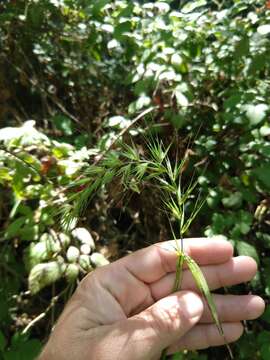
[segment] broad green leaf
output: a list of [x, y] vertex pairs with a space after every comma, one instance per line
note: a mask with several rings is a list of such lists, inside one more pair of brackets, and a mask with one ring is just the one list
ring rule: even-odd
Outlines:
[[256, 232], [256, 236], [257, 238], [263, 245], [266, 249], [270, 249], [270, 234], [263, 232], [265, 233], [261, 232]]
[[237, 44], [235, 50], [235, 55], [236, 59], [245, 56], [247, 56], [249, 52], [249, 38], [247, 37], [243, 37]]
[[107, 125], [109, 127], [117, 128], [119, 129], [123, 129], [130, 125], [131, 121], [130, 120], [125, 118], [122, 116], [114, 116], [110, 118], [109, 119]]
[[122, 37], [123, 39], [123, 35], [124, 35], [132, 30], [132, 25], [130, 21], [126, 21], [118, 24], [114, 29], [114, 36], [116, 39], [117, 40], [121, 41]]
[[28, 282], [30, 292], [34, 295], [35, 294], [45, 287], [52, 284], [61, 278], [65, 272], [66, 266], [55, 261], [39, 264], [35, 266], [32, 269], [29, 275]]
[[93, 8], [93, 14], [97, 16], [100, 11], [111, 1], [109, 0], [95, 0]]
[[269, 189], [270, 187], [270, 164], [267, 163], [262, 166], [255, 169], [254, 172], [255, 175], [265, 187]]
[[268, 110], [268, 105], [264, 104], [259, 104], [255, 105], [245, 105], [246, 115], [250, 122], [250, 125], [254, 126], [258, 124], [264, 119], [266, 115], [266, 111]]
[[180, 129], [181, 128], [185, 125], [187, 120], [185, 116], [182, 114], [178, 113], [176, 114], [175, 114], [171, 116], [170, 116], [169, 120], [173, 125], [176, 129]]
[[265, 137], [270, 135], [270, 126], [266, 125], [264, 127], [263, 125], [260, 129], [260, 133], [262, 136], [266, 136]]
[[91, 263], [96, 267], [99, 267], [109, 264], [109, 261], [100, 253], [96, 252], [94, 253], [90, 256]]
[[74, 239], [78, 241], [81, 244], [85, 244], [89, 245], [91, 249], [94, 249], [95, 247], [95, 243], [93, 238], [91, 234], [87, 229], [82, 227], [78, 227], [78, 228], [73, 229], [71, 233]]
[[56, 240], [49, 234], [44, 233], [41, 237], [39, 242], [37, 243], [31, 243], [29, 247], [27, 249], [25, 256], [25, 261], [29, 270], [30, 270], [36, 265], [46, 260], [50, 260], [53, 256], [55, 254], [60, 251], [61, 247], [61, 246], [60, 242]]
[[174, 53], [171, 58], [171, 61], [172, 65], [176, 67], [177, 68], [179, 68], [183, 62], [183, 58], [177, 53]]
[[187, 98], [180, 90], [176, 89], [175, 91], [175, 95], [178, 105], [182, 107], [187, 107], [189, 103], [189, 102]]
[[68, 262], [73, 263], [77, 262], [79, 258], [80, 252], [78, 248], [74, 246], [69, 246], [69, 248], [67, 250], [66, 255]]
[[257, 263], [258, 265], [259, 263], [259, 256], [255, 246], [252, 245], [244, 241], [237, 241], [236, 244], [236, 248], [239, 255], [243, 255], [252, 257]]
[[222, 199], [222, 204], [225, 206], [223, 207], [231, 208], [240, 207], [242, 204], [243, 197], [241, 192], [235, 192], [229, 195], [229, 196]]
[[51, 120], [52, 124], [55, 125], [56, 128], [61, 131], [64, 135], [69, 136], [73, 135], [75, 130], [74, 125], [74, 124], [71, 119], [63, 115], [55, 115]]
[[262, 25], [257, 28], [257, 32], [261, 35], [266, 35], [270, 33], [270, 24], [265, 24], [267, 25]]
[[9, 225], [5, 231], [5, 238], [9, 239], [17, 235], [18, 235], [19, 231], [23, 226], [25, 223], [27, 219], [27, 217], [23, 216], [24, 217], [20, 217], [9, 224]]
[[243, 210], [238, 211], [240, 212], [235, 213], [235, 215], [234, 215], [237, 219], [231, 233], [232, 238], [241, 238], [242, 234], [245, 235], [250, 231], [253, 219], [252, 215], [248, 212]]
[[236, 106], [236, 105], [240, 103], [242, 96], [243, 95], [239, 92], [235, 93], [229, 97], [229, 98], [224, 101], [224, 105], [225, 109], [230, 108], [228, 109], [233, 108]]
[[79, 261], [78, 259], [79, 264], [85, 271], [89, 271], [92, 270], [92, 264], [91, 266], [90, 256], [86, 254], [82, 254], [81, 256], [80, 254]]
[[144, 94], [142, 94], [138, 99], [135, 104], [135, 107], [137, 111], [140, 110], [145, 107], [149, 105], [150, 105], [151, 101], [150, 97], [149, 97]]
[[[77, 279], [79, 274], [79, 266], [76, 264], [68, 264], [66, 269], [65, 272], [65, 276], [67, 280], [67, 281], [71, 282]], [[84, 267], [80, 264], [80, 266]]]
[[252, 60], [252, 61], [249, 67], [249, 71], [253, 76], [258, 72], [262, 70], [266, 67], [267, 61], [267, 57], [265, 53], [259, 53], [257, 54], [256, 54]]
[[181, 12], [185, 13], [189, 13], [194, 11], [194, 10], [207, 4], [207, 1], [205, 0], [196, 0], [198, 1], [193, 1], [189, 2], [181, 8]]
[[43, 134], [35, 129], [35, 121], [29, 120], [24, 123], [21, 127], [7, 127], [0, 130], [0, 142], [3, 141], [7, 145], [15, 144], [24, 146], [33, 145], [42, 145], [40, 144], [50, 145], [50, 142], [47, 136]]

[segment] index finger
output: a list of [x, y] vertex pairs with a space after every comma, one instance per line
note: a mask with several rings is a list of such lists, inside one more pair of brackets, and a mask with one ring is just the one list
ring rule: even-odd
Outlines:
[[[118, 261], [127, 268], [127, 270], [140, 280], [146, 283], [151, 283], [161, 278], [171, 272], [175, 272], [176, 268], [177, 254], [175, 249], [174, 251], [175, 240], [155, 244], [140, 250]], [[194, 238], [184, 239], [184, 252], [193, 258], [199, 265], [218, 264], [227, 262], [233, 256], [233, 247], [228, 241], [218, 237], [214, 237], [210, 238]], [[180, 240], [178, 240], [179, 244], [180, 247]]]

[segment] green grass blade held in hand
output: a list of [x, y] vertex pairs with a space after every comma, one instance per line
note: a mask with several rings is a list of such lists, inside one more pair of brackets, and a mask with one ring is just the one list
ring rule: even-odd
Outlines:
[[224, 332], [220, 321], [217, 312], [216, 306], [213, 299], [212, 295], [210, 291], [206, 280], [200, 268], [194, 260], [186, 254], [178, 254], [179, 257], [182, 256], [187, 264], [188, 267], [195, 281], [197, 286], [201, 292], [207, 302], [209, 308], [213, 319], [217, 328], [225, 343], [229, 353], [229, 354], [232, 360], [233, 359], [233, 355], [231, 349], [226, 340]]

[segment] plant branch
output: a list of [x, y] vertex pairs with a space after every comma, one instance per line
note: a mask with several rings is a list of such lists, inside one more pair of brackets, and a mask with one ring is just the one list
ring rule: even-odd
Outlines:
[[136, 122], [137, 122], [141, 119], [146, 115], [157, 109], [156, 105], [145, 110], [132, 120], [130, 124], [120, 131], [120, 132], [110, 145], [103, 153], [94, 163], [94, 165], [97, 165], [100, 161], [104, 159], [105, 155], [111, 150], [120, 138], [134, 126]]

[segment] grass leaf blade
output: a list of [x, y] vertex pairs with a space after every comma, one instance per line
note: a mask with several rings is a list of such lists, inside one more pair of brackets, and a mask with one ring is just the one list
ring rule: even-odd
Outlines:
[[213, 299], [212, 295], [210, 291], [206, 280], [200, 268], [194, 260], [186, 254], [183, 254], [184, 259], [186, 262], [190, 271], [191, 271], [193, 277], [195, 281], [197, 286], [206, 300], [211, 313], [213, 319], [218, 330], [220, 334], [223, 338], [227, 347], [228, 351], [230, 355], [231, 359], [233, 359], [233, 355], [231, 349], [228, 344], [226, 340], [222, 326], [220, 321], [218, 317], [216, 306]]

